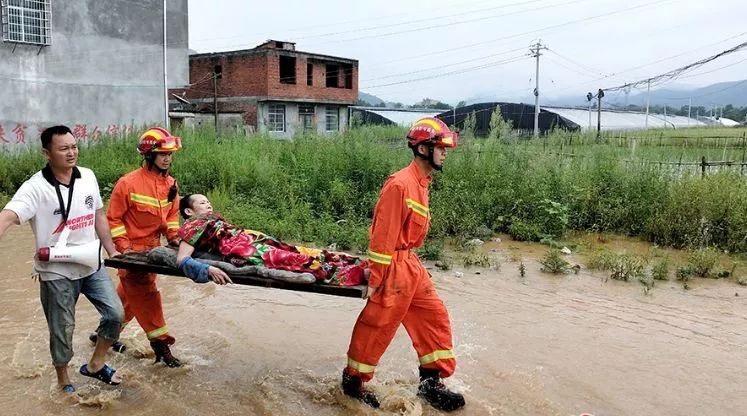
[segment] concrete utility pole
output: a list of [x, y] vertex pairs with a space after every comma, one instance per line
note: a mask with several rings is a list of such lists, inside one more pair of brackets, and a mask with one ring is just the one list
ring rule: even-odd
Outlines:
[[692, 102], [692, 98], [689, 98], [688, 107], [688, 126], [690, 125], [691, 111]]
[[213, 77], [214, 95], [213, 99], [214, 113], [214, 123], [216, 138], [219, 132], [219, 116], [217, 98], [218, 97], [217, 90], [217, 79], [219, 75], [214, 71], [213, 73]]
[[167, 40], [167, 0], [163, 0], [163, 71], [164, 105], [164, 109], [165, 113], [164, 126], [167, 130], [170, 129], [169, 109], [168, 98], [168, 78], [167, 74], [168, 70], [167, 61], [167, 53], [168, 49]]
[[597, 97], [598, 101], [597, 114], [598, 117], [597, 122], [597, 140], [598, 142], [601, 138], [601, 101], [604, 96], [604, 92], [601, 88], [599, 89], [598, 90]]
[[532, 56], [536, 58], [536, 70], [535, 77], [536, 85], [534, 90], [535, 100], [534, 128], [534, 137], [537, 138], [539, 134], [539, 114], [540, 110], [539, 103], [539, 58], [541, 55], [540, 51], [549, 49], [547, 47], [541, 44], [541, 40], [538, 40], [536, 44], [530, 45], [530, 51], [532, 54]]
[[588, 127], [589, 131], [591, 130], [592, 126], [592, 100], [594, 97], [593, 95], [590, 91], [587, 95], [587, 100], [589, 104], [588, 111]]
[[647, 91], [646, 108], [645, 125], [645, 129], [648, 129], [649, 108], [650, 102], [650, 78], [647, 82]]

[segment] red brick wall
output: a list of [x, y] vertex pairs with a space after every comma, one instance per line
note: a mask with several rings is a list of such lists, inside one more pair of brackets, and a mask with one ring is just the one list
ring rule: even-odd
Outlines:
[[[234, 97], [278, 97], [278, 99], [302, 99], [322, 101], [331, 100], [353, 104], [358, 100], [358, 67], [353, 65], [353, 81], [351, 89], [326, 87], [326, 62], [314, 59], [309, 60], [303, 55], [296, 55], [296, 84], [280, 84], [279, 56], [283, 51], [267, 50], [267, 53], [247, 55], [219, 55], [194, 59], [190, 59], [190, 87], [183, 89], [175, 89], [170, 92], [181, 95], [186, 90], [186, 99], [210, 99], [210, 102], [198, 103], [197, 111], [212, 111], [213, 85], [212, 76], [215, 65], [222, 65], [222, 78], [217, 80], [217, 93], [219, 98]], [[244, 120], [249, 125], [257, 126], [257, 108], [256, 103], [219, 102], [219, 111], [244, 111]], [[313, 65], [313, 85], [307, 86], [307, 65], [310, 61]], [[341, 73], [338, 85], [345, 86], [345, 77]]]
[[190, 83], [194, 85], [187, 89], [187, 98], [213, 98], [213, 85], [211, 77], [216, 65], [221, 65], [223, 77], [217, 80], [218, 97], [250, 96], [264, 96], [268, 95], [267, 82], [267, 57], [263, 55], [251, 55], [249, 56], [220, 56], [190, 60]]
[[[326, 88], [326, 63], [311, 59], [313, 66], [313, 86], [307, 86], [307, 66], [308, 60], [302, 56], [296, 56], [296, 84], [280, 84], [279, 65], [279, 58], [277, 53], [271, 52], [267, 56], [268, 96], [274, 96], [288, 98], [294, 98], [343, 101], [351, 103], [357, 102], [358, 92], [358, 67], [353, 65], [353, 80], [352, 89], [340, 88]], [[340, 75], [340, 85], [344, 86], [344, 76]]]

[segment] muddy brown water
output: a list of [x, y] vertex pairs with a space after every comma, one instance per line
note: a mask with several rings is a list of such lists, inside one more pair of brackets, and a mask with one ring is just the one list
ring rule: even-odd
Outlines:
[[[499, 270], [455, 268], [446, 272], [432, 269], [434, 281], [451, 314], [458, 363], [457, 374], [446, 382], [466, 395], [467, 408], [459, 414], [478, 415], [654, 415], [747, 415], [747, 289], [730, 282], [697, 279], [688, 292], [675, 282], [662, 282], [647, 296], [637, 284], [601, 280], [583, 270], [577, 275], [553, 276], [540, 273], [536, 259], [546, 250], [540, 246], [503, 242], [484, 248], [505, 259]], [[349, 415], [390, 414], [439, 415], [415, 396], [417, 358], [403, 329], [388, 350], [371, 385], [383, 401], [382, 410], [372, 411], [343, 396], [338, 385], [351, 330], [362, 304], [361, 300], [254, 287], [197, 285], [178, 277], [160, 277], [160, 286], [169, 327], [178, 340], [173, 350], [187, 365], [181, 369], [168, 369], [154, 363], [143, 333], [135, 324], [125, 330], [122, 341], [130, 347], [125, 354], [110, 353], [109, 362], [121, 371], [125, 383], [113, 388], [82, 377], [75, 372], [93, 350], [86, 337], [96, 325], [97, 313], [83, 297], [79, 302], [74, 355], [70, 370], [79, 395], [69, 396], [57, 393], [48, 351], [46, 323], [38, 299], [38, 284], [30, 279], [33, 239], [28, 227], [13, 227], [0, 244], [0, 415]], [[511, 257], [523, 257], [528, 274], [522, 279]]]

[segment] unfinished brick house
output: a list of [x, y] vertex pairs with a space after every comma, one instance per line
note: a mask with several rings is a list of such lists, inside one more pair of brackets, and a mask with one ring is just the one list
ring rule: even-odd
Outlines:
[[194, 106], [193, 111], [206, 117], [214, 113], [216, 103], [218, 113], [242, 113], [244, 125], [280, 137], [291, 137], [298, 131], [315, 131], [321, 134], [345, 130], [348, 123], [348, 107], [355, 104], [358, 96], [358, 61], [350, 59], [297, 51], [293, 42], [270, 40], [252, 49], [213, 53], [189, 55], [189, 73], [190, 85], [187, 89], [172, 90], [171, 93], [187, 100]]

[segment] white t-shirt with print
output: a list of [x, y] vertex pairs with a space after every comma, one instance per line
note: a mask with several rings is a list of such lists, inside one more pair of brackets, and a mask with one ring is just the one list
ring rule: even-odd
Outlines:
[[[23, 184], [4, 208], [16, 213], [21, 223], [29, 222], [35, 237], [36, 249], [55, 246], [63, 229], [63, 224], [58, 195], [53, 184], [49, 180], [51, 173], [47, 168], [45, 179], [44, 170], [36, 173]], [[97, 210], [103, 207], [97, 180], [94, 173], [89, 169], [78, 166], [77, 170], [81, 175], [75, 179], [73, 186], [72, 203], [68, 200], [69, 188], [63, 185], [59, 186], [65, 208], [70, 210], [67, 222], [70, 231], [67, 241], [68, 246], [82, 245], [97, 240], [95, 229], [95, 215]], [[53, 262], [43, 262], [34, 258], [34, 270], [40, 274], [40, 278], [46, 281], [66, 278], [74, 280], [88, 276], [96, 272], [97, 268], [75, 263]]]

